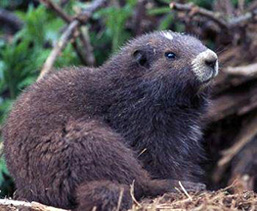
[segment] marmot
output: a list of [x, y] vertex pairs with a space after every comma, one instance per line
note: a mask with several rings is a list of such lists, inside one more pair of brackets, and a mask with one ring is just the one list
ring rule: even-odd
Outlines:
[[[217, 75], [218, 71], [217, 55], [202, 44], [199, 40], [194, 37], [169, 31], [162, 31], [147, 34], [132, 40], [115, 55], [99, 68], [71, 68], [50, 74], [24, 91], [18, 99], [10, 113], [3, 131], [5, 156], [10, 173], [13, 177], [17, 188], [16, 198], [31, 201], [36, 201], [56, 207], [80, 210], [90, 210], [95, 207], [99, 210], [114, 210], [120, 201], [120, 209], [126, 209], [132, 206], [132, 200], [130, 192], [130, 185], [134, 183], [134, 196], [138, 199], [149, 196], [153, 196], [176, 190], [177, 180], [181, 180], [183, 185], [190, 190], [203, 188], [199, 180], [202, 171], [199, 164], [203, 156], [203, 151], [201, 145], [201, 118], [208, 105], [209, 81]], [[122, 195], [122, 201], [118, 200]]]

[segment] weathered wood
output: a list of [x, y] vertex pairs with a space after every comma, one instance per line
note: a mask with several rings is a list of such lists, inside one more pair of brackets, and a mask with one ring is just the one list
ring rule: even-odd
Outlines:
[[207, 116], [207, 118], [214, 122], [214, 121], [218, 121], [223, 119], [229, 116], [234, 114], [241, 115], [245, 114], [250, 111], [256, 108], [257, 106], [257, 83], [252, 86], [238, 89], [239, 90], [233, 90], [229, 92], [223, 94], [214, 99], [209, 112]]
[[0, 199], [0, 210], [3, 211], [69, 211], [67, 210], [61, 209], [49, 206], [44, 205], [37, 202], [31, 202], [19, 201], [8, 199]]

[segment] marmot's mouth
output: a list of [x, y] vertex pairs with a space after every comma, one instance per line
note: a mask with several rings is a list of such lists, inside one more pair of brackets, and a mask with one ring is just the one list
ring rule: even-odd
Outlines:
[[208, 83], [211, 80], [218, 75], [218, 59], [216, 54], [212, 51], [208, 49], [206, 51], [202, 52], [196, 56], [196, 57], [192, 62], [192, 69], [195, 74], [200, 82], [204, 83]]

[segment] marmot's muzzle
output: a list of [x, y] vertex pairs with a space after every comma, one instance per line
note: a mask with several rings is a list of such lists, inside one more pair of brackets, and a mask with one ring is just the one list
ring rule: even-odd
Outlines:
[[207, 51], [202, 52], [196, 56], [196, 57], [192, 62], [192, 69], [193, 71], [196, 75], [199, 80], [204, 83], [209, 81], [216, 76], [217, 76], [218, 72], [218, 58], [216, 54], [217, 53], [215, 53], [209, 49], [205, 50]]

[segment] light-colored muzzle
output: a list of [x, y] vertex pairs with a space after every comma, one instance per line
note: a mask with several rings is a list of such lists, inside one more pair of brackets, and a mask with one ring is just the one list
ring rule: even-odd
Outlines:
[[206, 83], [204, 82], [208, 82], [218, 74], [218, 58], [216, 54], [217, 53], [215, 53], [209, 49], [205, 50], [207, 51], [202, 52], [196, 56], [196, 57], [192, 62], [192, 69], [195, 74], [200, 81]]

